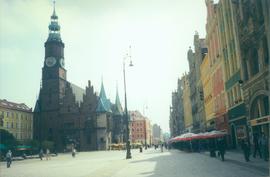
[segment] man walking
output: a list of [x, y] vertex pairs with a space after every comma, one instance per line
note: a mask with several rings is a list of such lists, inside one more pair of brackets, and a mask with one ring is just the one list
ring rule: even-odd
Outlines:
[[262, 157], [262, 156], [259, 144], [259, 139], [258, 134], [254, 134], [253, 137], [254, 151], [253, 156], [255, 159], [258, 152], [259, 155], [261, 159]]
[[46, 160], [50, 160], [50, 151], [47, 147], [46, 152]]
[[6, 154], [7, 168], [10, 168], [10, 166], [12, 162], [12, 154], [11, 150], [8, 150], [7, 154]]
[[219, 138], [217, 142], [217, 146], [219, 153], [220, 156], [222, 161], [224, 161], [225, 147], [225, 142], [223, 138]]
[[43, 155], [44, 157], [43, 150], [42, 148], [39, 153], [39, 156], [40, 160], [43, 160]]
[[268, 161], [269, 155], [269, 150], [268, 141], [268, 137], [264, 135], [266, 134], [262, 133], [262, 135], [260, 139], [260, 142], [263, 154], [263, 157], [265, 161]]

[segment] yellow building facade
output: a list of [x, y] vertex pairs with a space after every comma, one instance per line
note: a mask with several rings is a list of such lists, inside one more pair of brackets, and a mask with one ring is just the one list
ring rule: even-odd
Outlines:
[[215, 117], [214, 111], [213, 96], [212, 76], [212, 71], [210, 66], [208, 54], [204, 56], [204, 58], [200, 67], [201, 77], [202, 84], [203, 86], [204, 98], [205, 114], [205, 118], [206, 122], [208, 122]]
[[184, 119], [185, 127], [186, 131], [190, 132], [192, 130], [193, 124], [192, 111], [190, 97], [190, 88], [188, 76], [189, 75], [185, 74], [184, 75], [181, 79], [183, 82], [183, 99], [184, 115]]
[[23, 103], [16, 103], [5, 100], [6, 99], [2, 100], [0, 98], [0, 129], [2, 129], [6, 130], [13, 135], [16, 139], [20, 141], [29, 140], [33, 139], [33, 117], [32, 108], [29, 108], [28, 106]]

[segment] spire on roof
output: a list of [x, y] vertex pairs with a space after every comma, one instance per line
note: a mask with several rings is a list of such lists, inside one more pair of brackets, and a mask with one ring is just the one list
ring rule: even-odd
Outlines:
[[58, 16], [56, 15], [55, 4], [55, 0], [53, 2], [53, 13], [51, 17], [51, 21], [49, 26], [48, 29], [49, 27], [49, 32], [48, 41], [61, 41], [60, 30], [60, 25], [58, 23]]
[[115, 113], [118, 114], [122, 115], [123, 113], [123, 109], [121, 105], [119, 96], [118, 91], [118, 87], [116, 91], [115, 107], [116, 109], [115, 108]]
[[109, 99], [107, 99], [103, 83], [103, 80], [101, 84], [101, 89], [100, 91], [98, 105], [96, 111], [99, 112], [112, 112], [111, 109], [111, 104]]

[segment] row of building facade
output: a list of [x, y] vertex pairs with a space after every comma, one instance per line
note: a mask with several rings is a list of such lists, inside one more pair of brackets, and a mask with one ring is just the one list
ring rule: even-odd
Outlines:
[[[122, 106], [121, 106], [118, 93], [117, 92], [115, 104], [110, 103], [110, 109], [106, 109], [106, 106], [102, 103], [106, 102], [106, 98], [105, 89], [102, 83], [99, 101], [96, 112], [98, 113], [96, 119], [97, 128], [99, 129], [96, 135], [100, 140], [100, 142], [96, 148], [97, 150], [101, 150], [108, 149], [110, 144], [121, 144], [125, 142], [125, 131], [126, 126], [124, 118]], [[16, 103], [8, 101], [4, 99], [5, 100], [0, 100], [0, 129], [4, 129], [10, 133], [21, 143], [25, 143], [35, 139], [32, 135], [39, 136], [35, 134], [33, 129], [34, 123], [33, 115], [37, 114], [37, 110], [33, 112], [32, 109], [23, 103]], [[135, 144], [137, 143], [150, 146], [154, 144], [157, 145], [164, 141], [163, 136], [162, 130], [160, 126], [156, 124], [152, 125], [150, 120], [146, 116], [142, 115], [139, 111], [129, 111], [129, 116], [130, 120], [129, 124], [130, 132], [130, 137], [131, 143]], [[69, 145], [73, 143], [80, 145], [80, 137], [70, 136], [70, 132], [66, 135], [69, 136], [65, 145]], [[111, 115], [112, 120], [108, 119]], [[78, 145], [77, 148], [81, 148]], [[106, 129], [106, 132], [103, 130]]]
[[206, 0], [207, 13], [206, 32], [206, 38], [200, 38], [198, 32], [194, 35], [194, 50], [190, 48], [187, 53], [187, 57], [189, 64], [189, 72], [184, 74], [178, 81], [178, 86], [176, 91], [172, 93], [172, 105], [170, 111], [170, 130], [172, 136], [176, 136], [185, 132], [193, 132], [195, 133], [216, 130], [226, 131], [228, 134], [229, 143], [233, 148], [240, 144], [240, 139], [247, 138], [252, 143], [253, 134], [265, 133], [269, 138], [269, 125], [270, 121], [269, 108], [269, 99], [270, 95], [269, 90], [270, 79], [269, 72], [270, 36], [270, 26], [269, 1], [265, 0], [219, 0], [217, 3], [212, 0]]
[[129, 112], [128, 119], [125, 115], [119, 99], [118, 91], [116, 91], [116, 96], [114, 104], [107, 98], [104, 86], [102, 81], [99, 95], [94, 89], [89, 80], [85, 89], [75, 85], [67, 80], [67, 71], [65, 68], [64, 44], [61, 38], [60, 31], [60, 26], [58, 22], [58, 17], [54, 8], [49, 27], [49, 35], [44, 45], [45, 49], [44, 63], [42, 69], [42, 79], [38, 98], [36, 102], [34, 110], [23, 104], [14, 103], [6, 100], [0, 100], [0, 129], [4, 129], [13, 134], [16, 139], [22, 142], [33, 139], [40, 142], [47, 141], [53, 142], [56, 151], [62, 151], [73, 144], [79, 151], [94, 150], [104, 150], [109, 149], [110, 144], [126, 143], [128, 139], [127, 134], [127, 123], [131, 129], [129, 137], [133, 142], [142, 142], [140, 143], [151, 145], [153, 141], [152, 131], [152, 127], [149, 120], [137, 111]]

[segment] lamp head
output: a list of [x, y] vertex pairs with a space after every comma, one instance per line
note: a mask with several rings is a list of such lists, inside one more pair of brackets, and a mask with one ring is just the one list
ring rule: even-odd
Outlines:
[[131, 60], [129, 65], [130, 67], [134, 66], [132, 62]]

